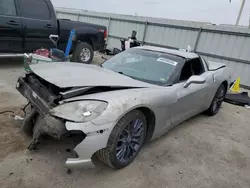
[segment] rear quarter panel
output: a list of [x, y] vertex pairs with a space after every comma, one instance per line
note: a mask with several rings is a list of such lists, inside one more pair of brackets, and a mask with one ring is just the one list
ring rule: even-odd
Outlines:
[[223, 67], [216, 70], [211, 71], [207, 71], [212, 75], [212, 81], [209, 87], [209, 91], [206, 98], [207, 102], [207, 106], [206, 104], [205, 109], [209, 108], [210, 105], [213, 99], [216, 92], [221, 84], [226, 81], [227, 83], [227, 87], [226, 89], [227, 91], [231, 82], [231, 75], [230, 71], [227, 67]]
[[91, 41], [94, 51], [95, 50], [99, 49], [103, 44], [104, 47], [105, 43], [104, 38], [104, 33], [98, 31], [101, 30], [105, 30], [106, 28], [105, 26], [95, 25], [96, 24], [91, 24], [80, 22], [73, 21], [69, 20], [58, 20], [58, 22], [60, 33], [59, 31], [60, 41], [59, 48], [63, 50], [65, 49], [67, 44], [70, 33], [71, 30], [74, 29], [76, 30], [76, 41], [74, 42], [74, 46], [72, 47], [73, 49], [76, 45], [76, 43], [79, 39], [79, 41], [85, 41], [85, 42], [89, 40]]

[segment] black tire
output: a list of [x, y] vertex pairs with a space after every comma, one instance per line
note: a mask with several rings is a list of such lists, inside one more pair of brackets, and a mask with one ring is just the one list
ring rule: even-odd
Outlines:
[[[92, 62], [94, 55], [94, 51], [91, 45], [85, 42], [82, 42], [78, 44], [75, 49], [73, 53], [73, 61], [76, 62], [82, 63], [89, 64]], [[87, 50], [89, 50], [89, 58], [85, 60], [84, 59], [84, 55], [83, 57], [82, 52], [84, 49]]]
[[218, 88], [214, 97], [209, 108], [207, 109], [205, 113], [210, 116], [213, 116], [217, 114], [221, 107], [223, 101], [225, 97], [226, 91], [226, 89], [224, 85], [222, 83], [219, 88]]
[[[98, 158], [105, 163], [111, 167], [116, 169], [120, 169], [125, 167], [129, 165], [136, 157], [140, 151], [144, 143], [146, 136], [147, 127], [147, 123], [146, 119], [144, 115], [141, 111], [137, 110], [134, 110], [127, 114], [118, 121], [118, 122], [112, 131], [108, 140], [107, 146], [103, 149], [98, 151], [97, 154]], [[132, 151], [134, 154], [127, 161], [123, 161], [123, 162], [117, 158], [118, 140], [119, 139], [121, 138], [122, 134], [125, 130], [125, 129], [131, 122], [136, 121], [139, 119], [143, 124], [143, 129], [142, 131], [138, 129], [141, 138], [140, 143], [140, 144], [137, 149]], [[131, 146], [125, 146], [129, 148], [129, 153], [131, 152], [130, 147]], [[131, 127], [135, 128], [135, 124]], [[130, 138], [131, 141], [134, 138]], [[132, 147], [134, 148], [136, 144]], [[123, 153], [126, 154], [126, 151]], [[123, 144], [126, 145], [126, 143]]]

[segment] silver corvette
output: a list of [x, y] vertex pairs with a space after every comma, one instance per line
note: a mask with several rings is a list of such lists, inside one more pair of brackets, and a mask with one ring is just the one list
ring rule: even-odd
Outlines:
[[32, 150], [36, 148], [42, 136], [47, 135], [57, 139], [77, 135], [79, 139], [74, 149], [75, 157], [67, 159], [66, 164], [67, 168], [80, 167], [90, 167], [94, 166], [91, 159], [94, 154], [101, 160], [111, 167], [119, 169], [129, 165], [139, 153], [143, 145], [165, 133], [176, 125], [195, 115], [203, 112], [211, 116], [218, 113], [231, 80], [229, 72], [224, 64], [209, 62], [195, 53], [154, 47], [143, 46], [129, 49], [111, 58], [100, 66], [74, 63], [43, 63], [29, 66], [32, 71], [24, 76], [19, 78], [16, 87], [21, 94], [28, 99], [31, 105], [32, 112], [25, 117], [22, 128], [25, 133], [30, 134], [33, 138], [28, 148]]

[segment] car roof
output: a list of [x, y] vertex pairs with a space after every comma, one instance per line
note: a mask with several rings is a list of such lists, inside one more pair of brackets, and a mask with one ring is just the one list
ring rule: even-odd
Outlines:
[[136, 48], [148, 50], [159, 52], [166, 53], [174, 55], [180, 56], [184, 58], [191, 59], [200, 57], [196, 54], [197, 53], [183, 51], [179, 50], [176, 50], [164, 48], [159, 47], [147, 46], [138, 46], [140, 47], [136, 47]]

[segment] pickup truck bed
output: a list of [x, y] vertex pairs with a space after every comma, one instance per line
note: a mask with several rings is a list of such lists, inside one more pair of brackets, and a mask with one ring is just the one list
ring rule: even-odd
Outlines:
[[60, 19], [58, 21], [59, 30], [58, 28], [58, 33], [60, 38], [59, 47], [62, 50], [64, 50], [68, 41], [69, 34], [69, 30], [70, 30], [75, 27], [76, 31], [77, 39], [88, 43], [93, 47], [94, 51], [99, 50], [104, 50], [105, 46], [105, 40], [106, 36], [104, 36], [104, 32], [106, 31], [106, 27], [98, 25], [68, 20]]

